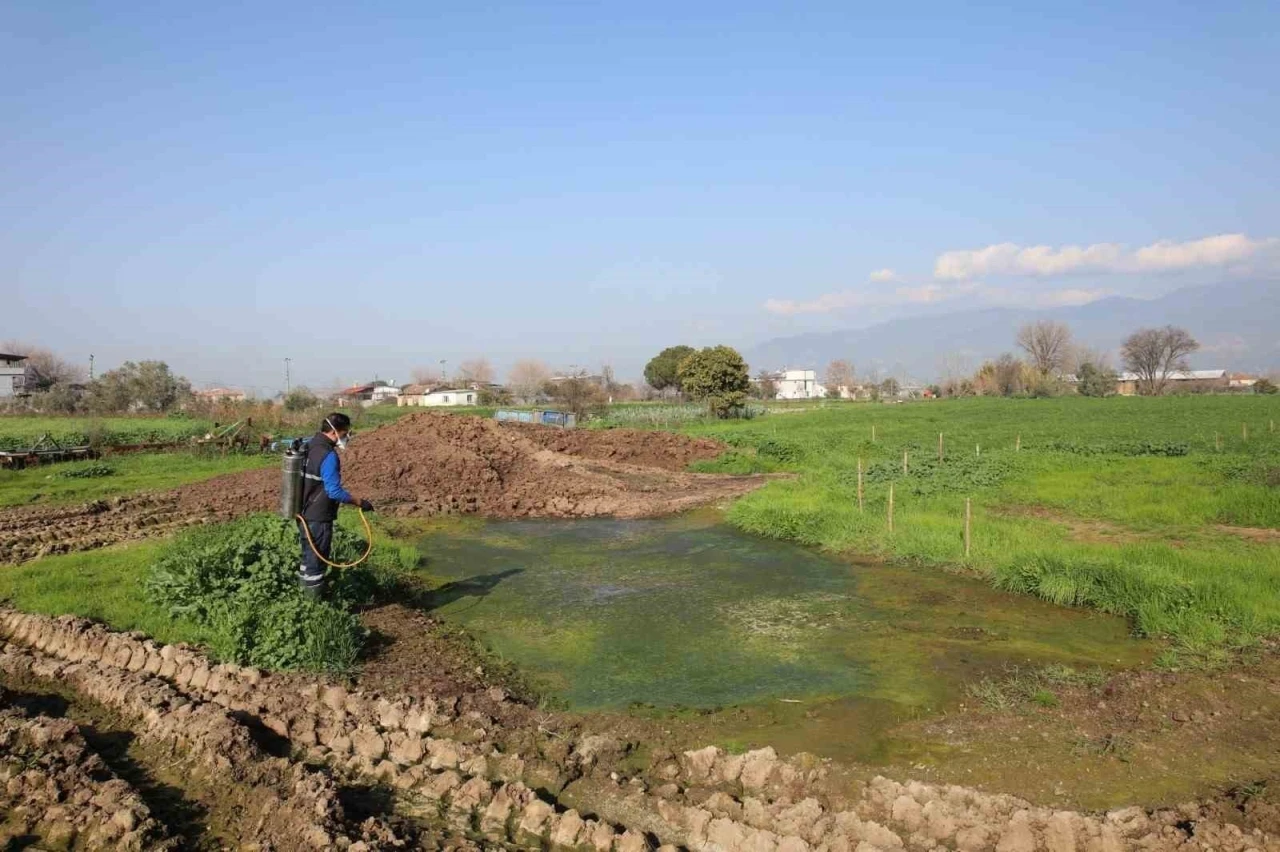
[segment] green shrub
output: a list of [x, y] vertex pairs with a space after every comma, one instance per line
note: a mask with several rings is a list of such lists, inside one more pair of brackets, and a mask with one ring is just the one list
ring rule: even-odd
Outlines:
[[769, 437], [757, 445], [757, 453], [761, 456], [785, 463], [792, 463], [800, 460], [803, 455], [803, 449], [796, 444]]
[[[212, 651], [221, 659], [268, 668], [340, 672], [352, 669], [366, 633], [349, 607], [371, 602], [389, 580], [375, 569], [362, 567], [331, 572], [329, 600], [317, 602], [304, 597], [297, 584], [299, 549], [295, 524], [269, 516], [256, 516], [230, 524], [186, 533], [169, 546], [152, 566], [143, 588], [149, 600], [176, 618], [183, 618], [210, 628]], [[332, 557], [334, 562], [351, 562], [363, 551], [364, 543], [343, 529], [335, 528]]]
[[115, 474], [117, 470], [109, 465], [101, 463], [93, 463], [85, 465], [67, 468], [58, 473], [61, 478], [71, 479], [104, 478]]
[[1188, 443], [1180, 441], [1165, 441], [1137, 440], [1087, 444], [1071, 441], [1052, 441], [1047, 444], [1046, 449], [1061, 452], [1087, 456], [1100, 455], [1115, 455], [1135, 457], [1146, 456], [1180, 457], [1188, 455], [1191, 447]]

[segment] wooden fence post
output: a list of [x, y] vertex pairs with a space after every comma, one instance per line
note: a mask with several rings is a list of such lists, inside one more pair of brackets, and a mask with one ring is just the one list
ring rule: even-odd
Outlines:
[[971, 498], [966, 498], [965, 503], [964, 532], [964, 556], [966, 560], [970, 557], [971, 547]]
[[857, 493], [858, 509], [860, 513], [863, 511], [863, 463], [861, 458], [858, 459], [857, 480]]
[[976, 457], [980, 457], [980, 444], [976, 444], [975, 447], [975, 455]]
[[871, 424], [871, 439], [872, 443], [876, 443], [876, 428], [875, 424]]
[[904, 448], [903, 453], [903, 457], [902, 468], [904, 476], [908, 475], [908, 450]]
[[891, 534], [894, 529], [894, 484], [890, 482], [888, 496], [888, 530]]
[[1215, 432], [1215, 448], [1218, 452], [1222, 450], [1222, 445], [1221, 436], [1219, 432]]
[[1020, 433], [1016, 434], [1015, 448], [1015, 452], [1020, 452]]
[[944, 446], [943, 433], [940, 431], [938, 438], [938, 459], [939, 463], [943, 462], [944, 456]]

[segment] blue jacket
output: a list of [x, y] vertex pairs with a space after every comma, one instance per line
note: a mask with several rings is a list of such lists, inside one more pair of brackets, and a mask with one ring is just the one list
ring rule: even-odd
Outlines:
[[336, 519], [340, 503], [353, 503], [353, 497], [342, 487], [340, 461], [334, 443], [321, 432], [311, 438], [307, 446], [307, 458], [303, 472], [302, 513], [304, 519], [310, 522], [331, 522]]

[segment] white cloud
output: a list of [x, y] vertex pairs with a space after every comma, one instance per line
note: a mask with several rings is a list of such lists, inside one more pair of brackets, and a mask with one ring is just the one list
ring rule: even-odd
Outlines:
[[1140, 271], [1156, 271], [1175, 270], [1201, 266], [1220, 266], [1242, 262], [1270, 244], [1278, 242], [1274, 239], [1254, 241], [1242, 234], [1225, 234], [1183, 243], [1161, 241], [1137, 250], [1133, 258]]
[[764, 308], [772, 313], [786, 315], [809, 313], [825, 313], [854, 308], [877, 307], [909, 303], [929, 303], [944, 300], [960, 290], [949, 290], [935, 282], [915, 287], [903, 286], [881, 292], [846, 290], [821, 295], [814, 299], [805, 301], [770, 299], [765, 302]]
[[914, 303], [928, 303], [942, 300], [948, 295], [941, 286], [933, 283], [916, 287], [898, 287], [894, 294], [902, 301]]
[[1076, 306], [1086, 304], [1111, 295], [1113, 291], [1097, 288], [1092, 289], [1072, 288], [1059, 290], [1047, 291], [1038, 295], [1035, 302], [1039, 306], [1049, 307]]
[[769, 299], [763, 304], [766, 310], [774, 314], [789, 315], [808, 313], [827, 313], [839, 310], [868, 305], [867, 294], [850, 291], [843, 291], [821, 295], [814, 300], [804, 301]]
[[1013, 243], [1001, 243], [979, 249], [947, 251], [937, 257], [933, 276], [940, 280], [963, 280], [990, 275], [1042, 277], [1086, 273], [1122, 274], [1168, 272], [1204, 267], [1226, 267], [1242, 263], [1265, 249], [1274, 248], [1279, 241], [1275, 238], [1254, 240], [1242, 234], [1223, 234], [1185, 242], [1162, 241], [1131, 251], [1116, 243], [1100, 243], [1087, 246], [1037, 246], [1023, 247]]
[[869, 279], [874, 282], [890, 282], [900, 280], [898, 275], [892, 268], [883, 268], [872, 271], [869, 276]]

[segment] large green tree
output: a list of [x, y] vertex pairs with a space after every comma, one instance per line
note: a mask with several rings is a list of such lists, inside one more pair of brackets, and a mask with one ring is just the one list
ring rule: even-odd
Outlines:
[[1088, 360], [1080, 364], [1077, 371], [1078, 385], [1078, 390], [1081, 395], [1092, 397], [1105, 397], [1115, 392], [1117, 380], [1117, 374], [1107, 366]]
[[647, 383], [656, 390], [661, 391], [672, 388], [678, 391], [682, 391], [679, 369], [682, 362], [687, 358], [695, 353], [694, 349], [686, 345], [677, 345], [665, 349], [649, 361], [644, 370], [644, 376]]
[[103, 374], [91, 387], [92, 405], [96, 410], [113, 412], [135, 410], [154, 412], [165, 412], [171, 410], [187, 399], [191, 392], [190, 383], [186, 378], [174, 375], [167, 364], [161, 361], [125, 362], [121, 367]]
[[705, 348], [690, 355], [681, 362], [678, 372], [680, 386], [686, 394], [697, 400], [706, 402], [712, 412], [718, 417], [725, 417], [744, 404], [750, 385], [750, 380], [747, 365], [741, 355], [731, 347], [721, 345]]

